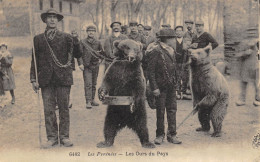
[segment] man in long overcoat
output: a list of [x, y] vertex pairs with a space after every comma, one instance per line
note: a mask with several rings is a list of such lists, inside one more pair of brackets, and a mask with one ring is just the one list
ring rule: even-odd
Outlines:
[[172, 46], [175, 35], [174, 29], [161, 29], [159, 35], [160, 41], [156, 47], [149, 53], [148, 69], [147, 71], [151, 90], [152, 90], [154, 95], [157, 96], [156, 103], [156, 114], [157, 120], [156, 139], [154, 140], [155, 144], [162, 144], [165, 136], [164, 122], [165, 110], [166, 108], [168, 125], [167, 138], [168, 142], [176, 144], [180, 144], [182, 142], [177, 139], [176, 134], [177, 134], [176, 129], [176, 114], [177, 110], [176, 93], [176, 62], [175, 58], [174, 49], [170, 46]]
[[[62, 32], [57, 29], [57, 23], [63, 19], [63, 15], [59, 14], [56, 10], [50, 9], [40, 15], [43, 22], [47, 25], [45, 32], [34, 37], [35, 60], [33, 55], [32, 58], [30, 73], [30, 79], [33, 88], [36, 93], [40, 86], [41, 89], [44, 109], [46, 132], [48, 141], [42, 146], [45, 148], [49, 148], [56, 145], [60, 142], [60, 144], [66, 147], [71, 147], [73, 144], [69, 138], [70, 117], [69, 116], [69, 102], [71, 85], [73, 84], [73, 74], [72, 76], [73, 67], [71, 67], [71, 62], [74, 57], [79, 58], [81, 53], [79, 51], [79, 40], [73, 37], [69, 34]], [[59, 125], [57, 124], [57, 120], [55, 112], [56, 101], [58, 103], [59, 111]], [[35, 70], [35, 62], [36, 60], [37, 72], [37, 76]], [[36, 75], [38, 78], [38, 83], [35, 81], [37, 80]]]

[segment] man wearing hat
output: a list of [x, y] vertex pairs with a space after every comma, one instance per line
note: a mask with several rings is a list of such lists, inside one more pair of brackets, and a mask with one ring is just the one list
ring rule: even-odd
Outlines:
[[185, 20], [185, 24], [187, 28], [187, 33], [186, 31], [183, 37], [183, 38], [191, 43], [192, 41], [196, 36], [196, 35], [192, 29], [193, 27], [194, 22], [191, 20]]
[[177, 106], [175, 89], [176, 79], [176, 63], [174, 51], [172, 45], [174, 41], [175, 33], [173, 29], [161, 29], [158, 36], [160, 39], [160, 41], [156, 47], [152, 49], [152, 51], [148, 54], [150, 55], [148, 63], [148, 76], [150, 87], [153, 92], [153, 94], [157, 97], [156, 102], [156, 112], [157, 122], [156, 139], [154, 140], [155, 144], [162, 144], [165, 136], [164, 122], [165, 110], [166, 108], [168, 126], [167, 137], [167, 141], [174, 144], [179, 144], [182, 142], [177, 139], [176, 134], [177, 134], [176, 129], [176, 116]]
[[144, 26], [141, 24], [139, 24], [137, 25], [138, 29], [138, 33], [142, 35], [144, 34]]
[[246, 104], [246, 98], [247, 86], [249, 82], [253, 83], [255, 90], [255, 96], [253, 104], [255, 106], [260, 106], [260, 94], [259, 73], [259, 61], [257, 57], [258, 50], [257, 43], [259, 38], [258, 35], [258, 28], [256, 27], [251, 27], [246, 30], [246, 34], [244, 39], [239, 45], [240, 52], [236, 54], [237, 56], [241, 58], [241, 69], [239, 75], [240, 73], [240, 94], [238, 99], [236, 103], [237, 106], [242, 106]]
[[[116, 40], [123, 40], [129, 38], [125, 35], [120, 33], [121, 29], [121, 22], [117, 21], [113, 22], [110, 26], [112, 30], [112, 34], [105, 40], [104, 47], [105, 55], [110, 58], [115, 58], [114, 54], [115, 48], [114, 50], [113, 42]], [[105, 62], [105, 69], [107, 69], [111, 62]]]
[[156, 41], [156, 38], [152, 36], [151, 35], [151, 28], [152, 30], [151, 26], [144, 26], [144, 34], [143, 34], [146, 40], [146, 46], [147, 46], [151, 43]]
[[143, 50], [145, 50], [147, 46], [146, 45], [146, 41], [143, 35], [139, 33], [138, 32], [138, 26], [137, 28], [138, 23], [136, 21], [133, 21], [129, 22], [129, 27], [131, 31], [128, 36], [128, 38], [134, 40], [138, 42], [141, 42], [143, 45]]
[[213, 50], [214, 49], [215, 49], [218, 45], [217, 41], [212, 37], [212, 35], [206, 32], [204, 32], [204, 22], [200, 20], [196, 22], [195, 25], [197, 33], [196, 37], [192, 40], [191, 48], [195, 49], [199, 48], [203, 48], [209, 45], [210, 42]]
[[163, 28], [161, 29], [170, 29], [171, 27], [171, 25], [169, 24], [164, 24], [160, 26]]
[[86, 108], [91, 110], [92, 106], [99, 106], [99, 105], [95, 100], [95, 96], [97, 80], [99, 69], [100, 59], [96, 56], [100, 55], [97, 53], [103, 54], [103, 51], [102, 46], [100, 41], [95, 38], [96, 32], [96, 27], [91, 25], [86, 28], [87, 36], [88, 37], [82, 40], [81, 41], [81, 48], [82, 56], [78, 61], [79, 68], [83, 71], [84, 86], [86, 103]]
[[[46, 23], [46, 28], [45, 32], [34, 37], [34, 46], [35, 56], [36, 60], [34, 60], [34, 53], [33, 53], [30, 72], [30, 79], [33, 88], [36, 93], [40, 86], [41, 89], [44, 109], [46, 131], [48, 142], [42, 146], [45, 148], [49, 148], [56, 145], [60, 142], [60, 144], [66, 147], [70, 147], [74, 144], [70, 141], [69, 136], [70, 119], [69, 114], [69, 102], [71, 85], [73, 84], [73, 78], [72, 71], [71, 62], [74, 57], [78, 58], [82, 55], [79, 51], [79, 40], [69, 34], [62, 32], [57, 29], [57, 23], [63, 19], [63, 15], [59, 14], [56, 10], [50, 9], [45, 12], [41, 14], [41, 18], [44, 23]], [[56, 97], [59, 109], [59, 125], [57, 124], [57, 120], [55, 112]], [[37, 76], [35, 70], [35, 62], [37, 67]], [[38, 84], [36, 81], [36, 75], [38, 78]]]

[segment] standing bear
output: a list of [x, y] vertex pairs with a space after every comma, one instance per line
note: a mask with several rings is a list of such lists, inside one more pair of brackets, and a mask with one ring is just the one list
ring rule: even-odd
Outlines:
[[142, 147], [149, 148], [153, 148], [156, 146], [150, 142], [149, 143], [149, 138], [147, 124], [147, 119], [145, 105], [145, 88], [146, 86], [142, 68], [141, 66], [142, 54], [142, 44], [133, 40], [128, 39], [124, 40], [119, 40], [114, 42], [114, 46], [117, 48], [115, 54], [116, 58], [106, 71], [103, 80], [102, 85], [99, 89], [99, 98], [102, 102], [104, 100], [106, 95], [113, 96], [133, 96], [133, 105], [108, 105], [107, 112], [104, 124], [104, 135], [105, 141], [97, 144], [97, 147], [101, 148], [105, 147], [109, 147], [113, 145], [115, 137], [120, 130], [126, 126], [136, 132], [140, 140]]
[[210, 54], [211, 50], [211, 46], [206, 46], [208, 47], [192, 50], [190, 50], [191, 54], [190, 57], [191, 61], [190, 65], [191, 69], [191, 83], [193, 98], [193, 105], [196, 110], [198, 110], [198, 116], [201, 126], [201, 127], [196, 129], [196, 131], [210, 131], [210, 119], [214, 130], [212, 137], [220, 137], [221, 135], [222, 123], [226, 114], [229, 101], [229, 94], [228, 85], [223, 75], [215, 68], [211, 62]]

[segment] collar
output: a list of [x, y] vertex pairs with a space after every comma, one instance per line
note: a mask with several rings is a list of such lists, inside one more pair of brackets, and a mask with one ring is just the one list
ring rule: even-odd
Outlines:
[[160, 42], [161, 47], [167, 51], [172, 57], [174, 53], [174, 52], [173, 48], [166, 44], [162, 42]]
[[51, 40], [53, 40], [56, 34], [57, 30], [57, 28], [50, 28], [47, 26], [45, 30], [46, 37]]
[[179, 38], [176, 38], [177, 41], [181, 44], [183, 40], [183, 37]]
[[197, 33], [197, 37], [199, 37], [206, 32], [204, 31], [200, 34]]
[[118, 37], [119, 37], [121, 33], [119, 32], [113, 32], [112, 36], [117, 38]]
[[95, 41], [95, 38], [92, 38], [88, 37], [87, 36], [86, 41], [91, 44], [95, 43], [96, 39]]

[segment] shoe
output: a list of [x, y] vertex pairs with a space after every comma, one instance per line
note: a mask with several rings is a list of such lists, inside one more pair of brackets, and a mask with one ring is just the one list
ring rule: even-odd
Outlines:
[[58, 145], [58, 141], [56, 140], [49, 140], [44, 144], [42, 146], [43, 149], [47, 149], [55, 146]]
[[69, 140], [71, 139], [64, 139], [60, 141], [60, 144], [64, 146], [65, 147], [72, 147], [73, 145], [73, 143]]
[[246, 104], [246, 102], [241, 100], [238, 100], [236, 103], [237, 106], [242, 106]]
[[92, 106], [99, 106], [99, 104], [95, 101], [93, 100], [91, 103]]
[[177, 144], [181, 144], [182, 142], [183, 141], [178, 140], [176, 136], [167, 136], [167, 141], [170, 143]]
[[183, 94], [183, 100], [192, 100], [192, 99], [191, 95], [185, 94]]
[[253, 103], [254, 106], [260, 106], [260, 101], [255, 100]]
[[15, 97], [13, 97], [11, 101], [11, 104], [15, 104]]
[[155, 138], [154, 143], [158, 145], [159, 145], [163, 142], [164, 138], [164, 136], [159, 136]]
[[70, 103], [69, 106], [69, 108], [72, 108], [72, 103]]
[[207, 129], [200, 127], [195, 130], [197, 131], [200, 132], [198, 131], [202, 131], [206, 132], [210, 130], [211, 129]]
[[90, 102], [87, 102], [86, 104], [86, 108], [89, 109], [93, 108], [92, 107], [92, 106]]

